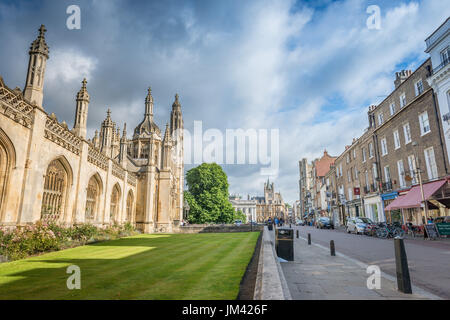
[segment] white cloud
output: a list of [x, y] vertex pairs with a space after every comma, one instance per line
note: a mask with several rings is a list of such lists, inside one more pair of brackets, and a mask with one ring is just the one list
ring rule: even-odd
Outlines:
[[51, 52], [52, 57], [47, 61], [46, 81], [46, 85], [50, 87], [60, 85], [61, 83], [69, 83], [75, 80], [81, 81], [84, 78], [91, 79], [97, 64], [97, 59], [86, 55], [79, 51], [70, 48], [68, 49], [57, 49]]

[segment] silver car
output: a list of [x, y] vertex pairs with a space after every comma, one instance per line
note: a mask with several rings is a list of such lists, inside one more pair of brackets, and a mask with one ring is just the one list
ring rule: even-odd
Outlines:
[[353, 217], [348, 219], [346, 231], [349, 233], [363, 234], [367, 225], [368, 224], [372, 223], [370, 219], [363, 217]]

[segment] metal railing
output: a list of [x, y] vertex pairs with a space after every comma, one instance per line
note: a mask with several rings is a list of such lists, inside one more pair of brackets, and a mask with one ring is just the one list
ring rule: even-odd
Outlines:
[[444, 61], [438, 66], [431, 71], [431, 75], [435, 74], [445, 67], [447, 65], [450, 63], [450, 59], [444, 59]]

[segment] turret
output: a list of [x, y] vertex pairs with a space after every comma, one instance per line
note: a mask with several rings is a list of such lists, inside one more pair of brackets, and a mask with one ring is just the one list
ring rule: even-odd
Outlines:
[[172, 141], [169, 126], [167, 122], [163, 141], [162, 146], [163, 146], [162, 163], [162, 167], [163, 169], [167, 169], [171, 167], [171, 157]]
[[24, 90], [24, 98], [33, 104], [41, 108], [42, 108], [43, 98], [44, 76], [46, 68], [46, 62], [49, 57], [49, 48], [45, 41], [45, 34], [46, 30], [44, 25], [41, 25], [38, 36], [31, 45], [29, 52], [29, 61], [26, 82]]
[[76, 108], [74, 125], [74, 129], [75, 133], [82, 138], [86, 139], [87, 129], [87, 123], [88, 109], [90, 97], [87, 91], [86, 85], [87, 83], [86, 79], [83, 79], [81, 88], [77, 95], [76, 100]]
[[179, 130], [183, 129], [183, 121], [182, 116], [181, 105], [179, 101], [179, 96], [177, 93], [175, 96], [175, 100], [172, 106], [171, 117], [170, 127], [170, 131], [172, 135], [174, 134], [174, 130], [181, 129]]
[[113, 130], [114, 124], [112, 120], [111, 119], [111, 113], [110, 109], [108, 109], [106, 118], [102, 123], [100, 135], [100, 149], [105, 155], [110, 156], [111, 156], [111, 152], [113, 135]]
[[119, 161], [122, 165], [122, 166], [126, 168], [127, 154], [127, 147], [128, 147], [126, 127], [126, 123], [125, 122], [122, 136], [120, 140], [119, 160]]

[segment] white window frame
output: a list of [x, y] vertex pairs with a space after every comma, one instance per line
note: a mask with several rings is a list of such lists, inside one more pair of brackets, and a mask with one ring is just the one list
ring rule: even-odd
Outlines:
[[350, 170], [347, 170], [347, 174], [348, 182], [351, 182], [351, 175]]
[[380, 142], [381, 146], [381, 150], [382, 156], [384, 156], [388, 154], [388, 151], [386, 138], [382, 138]]
[[371, 141], [369, 144], [369, 159], [373, 158], [374, 156], [373, 144]]
[[[415, 91], [415, 95], [417, 96], [423, 93], [424, 91], [424, 87], [422, 79], [421, 79], [417, 81], [416, 81], [414, 85]], [[420, 87], [419, 85], [420, 83]]]
[[383, 124], [384, 120], [383, 114], [381, 111], [378, 115], [378, 119], [379, 125], [380, 126]]
[[415, 171], [416, 171], [415, 156], [413, 155], [409, 155], [408, 158], [408, 163], [409, 169], [412, 175], [412, 184], [416, 184], [416, 180]]
[[365, 177], [366, 187], [369, 191], [369, 177], [367, 169], [365, 172]]
[[365, 148], [362, 148], [362, 161], [363, 163], [366, 162], [366, 152]]
[[391, 179], [390, 173], [390, 169], [389, 166], [385, 166], [384, 169], [385, 178], [385, 182], [389, 182]]
[[[431, 132], [430, 122], [429, 119], [427, 111], [425, 111], [420, 114], [419, 115], [419, 122], [421, 134], [421, 136], [423, 136]], [[423, 114], [424, 115], [426, 115], [426, 119], [427, 125], [425, 125], [425, 120], [422, 119]], [[429, 129], [426, 131], [424, 130]]]
[[356, 149], [357, 148], [353, 149], [353, 159], [356, 159]]
[[348, 152], [346, 155], [346, 163], [348, 164], [350, 161], [350, 155]]
[[400, 109], [406, 106], [407, 102], [406, 101], [406, 93], [402, 93], [399, 98], [400, 100]]
[[392, 102], [390, 105], [390, 114], [391, 116], [394, 115], [396, 110], [395, 109], [395, 102]]
[[448, 46], [443, 50], [441, 51], [440, 55], [441, 59], [441, 63], [443, 63], [450, 60], [450, 47]]
[[405, 144], [406, 145], [412, 141], [411, 132], [409, 123], [405, 123], [403, 126], [403, 128]]
[[399, 179], [400, 187], [406, 187], [406, 183], [404, 173], [404, 169], [403, 160], [398, 160], [397, 162], [397, 166]]
[[433, 180], [438, 178], [438, 173], [435, 155], [433, 146], [424, 150], [425, 161], [426, 163], [427, 172], [429, 180]]
[[396, 129], [393, 133], [394, 139], [394, 149], [396, 150], [400, 148], [401, 146], [400, 138], [399, 133], [398, 129], [397, 131]]

